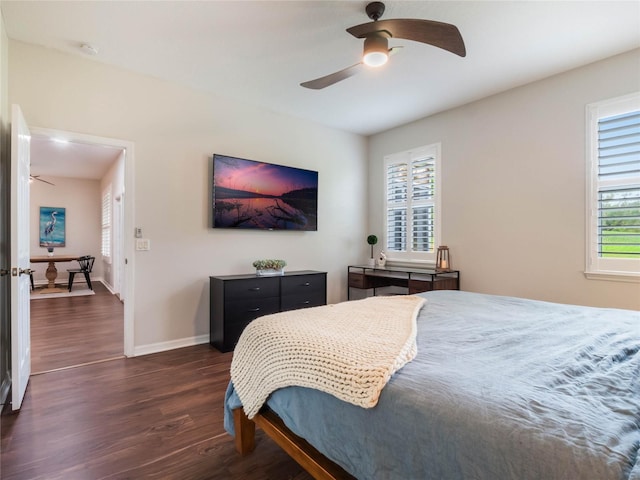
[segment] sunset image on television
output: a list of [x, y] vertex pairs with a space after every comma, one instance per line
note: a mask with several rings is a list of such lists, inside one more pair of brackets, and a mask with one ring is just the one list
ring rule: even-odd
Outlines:
[[213, 158], [213, 227], [220, 228], [275, 229], [282, 230], [317, 230], [317, 206], [318, 172], [215, 154]]

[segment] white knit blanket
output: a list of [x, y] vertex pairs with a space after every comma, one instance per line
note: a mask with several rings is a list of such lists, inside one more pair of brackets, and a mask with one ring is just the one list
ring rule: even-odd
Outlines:
[[349, 403], [366, 408], [375, 406], [383, 388], [394, 373], [414, 358], [417, 352], [416, 341], [416, 318], [425, 300], [419, 296], [371, 297], [367, 299], [280, 313], [259, 318], [251, 322], [242, 334], [235, 349], [231, 367], [231, 379], [248, 417], [253, 418], [273, 391], [289, 386], [301, 386], [321, 390]]

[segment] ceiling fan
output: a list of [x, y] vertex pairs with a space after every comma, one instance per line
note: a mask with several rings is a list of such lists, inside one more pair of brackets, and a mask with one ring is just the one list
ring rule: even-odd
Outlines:
[[386, 8], [383, 2], [372, 2], [367, 5], [365, 10], [369, 18], [374, 21], [348, 28], [346, 31], [357, 38], [364, 38], [364, 49], [362, 61], [337, 72], [309, 81], [301, 83], [301, 86], [312, 89], [322, 89], [354, 75], [360, 71], [364, 65], [375, 67], [383, 65], [387, 62], [389, 55], [395, 53], [400, 47], [388, 47], [388, 38], [397, 38], [415, 41], [432, 45], [454, 53], [462, 57], [466, 56], [466, 51], [463, 39], [457, 27], [453, 25], [436, 21], [417, 19], [399, 19], [379, 20]]
[[53, 183], [46, 180], [42, 179], [40, 175], [30, 175], [30, 181], [36, 180], [42, 182], [46, 183], [50, 185], [55, 186]]

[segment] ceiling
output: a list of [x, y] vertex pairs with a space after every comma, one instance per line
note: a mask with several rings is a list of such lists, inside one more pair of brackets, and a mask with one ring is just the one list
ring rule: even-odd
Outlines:
[[69, 141], [45, 135], [31, 135], [31, 174], [40, 176], [44, 180], [50, 181], [55, 184], [55, 180], [50, 177], [63, 177], [98, 180], [102, 179], [109, 169], [120, 156], [122, 149], [113, 147]]
[[[465, 59], [430, 45], [392, 38], [388, 45], [404, 47], [383, 67], [366, 71], [322, 90], [311, 90], [298, 86], [302, 82], [323, 76], [359, 62], [364, 42], [346, 33], [345, 28], [370, 21], [364, 12], [367, 1], [60, 1], [0, 1], [7, 33], [10, 38], [59, 50], [271, 110], [362, 135], [369, 135], [518, 86], [626, 51], [640, 47], [640, 1], [388, 1], [382, 19], [421, 18], [454, 24], [460, 29], [468, 53]], [[80, 46], [87, 42], [99, 51], [91, 56]]]

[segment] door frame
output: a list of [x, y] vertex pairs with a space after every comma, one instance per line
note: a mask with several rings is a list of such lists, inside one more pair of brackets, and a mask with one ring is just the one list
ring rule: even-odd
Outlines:
[[135, 197], [134, 190], [134, 142], [125, 140], [39, 127], [30, 127], [31, 135], [46, 136], [53, 138], [63, 139], [73, 142], [99, 146], [103, 145], [125, 149], [124, 162], [124, 174], [125, 196], [126, 200], [124, 204], [124, 230], [120, 235], [123, 241], [122, 252], [124, 259], [124, 272], [119, 272], [120, 278], [124, 278], [124, 341], [124, 355], [128, 357], [135, 357], [134, 326], [134, 277], [135, 269], [134, 236], [125, 234], [128, 232], [134, 233], [134, 201]]

